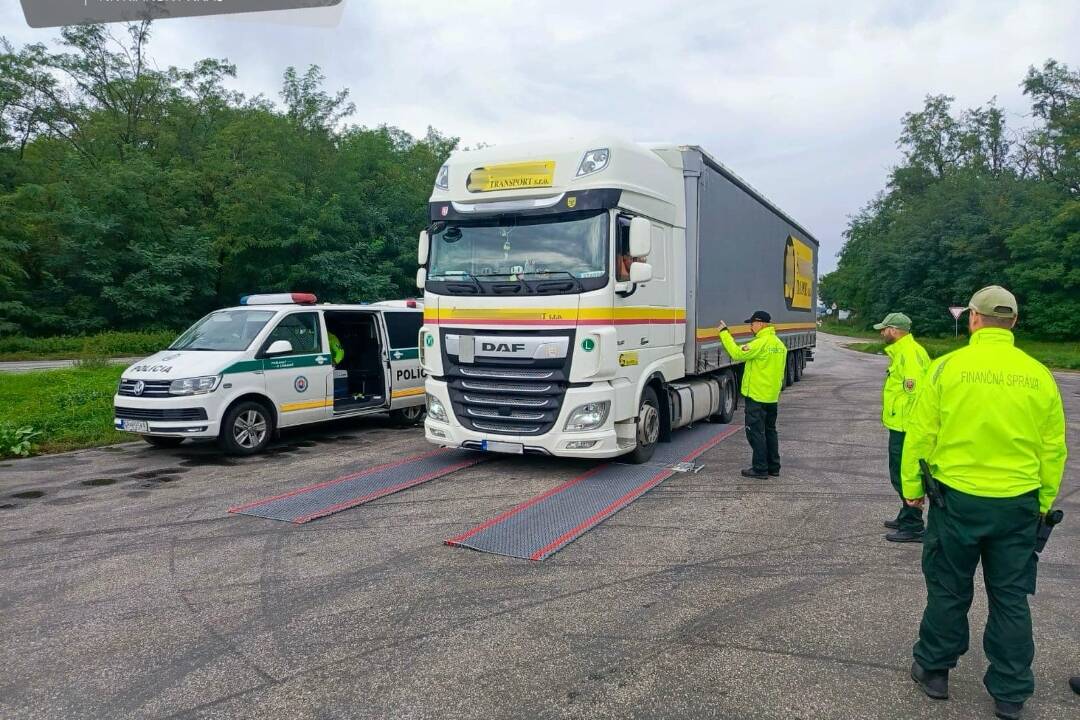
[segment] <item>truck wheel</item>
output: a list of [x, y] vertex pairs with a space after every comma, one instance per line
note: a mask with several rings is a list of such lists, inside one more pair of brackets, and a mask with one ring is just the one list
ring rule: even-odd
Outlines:
[[636, 436], [637, 444], [635, 448], [627, 457], [632, 464], [641, 464], [649, 461], [653, 455], [659, 440], [661, 420], [657, 395], [651, 386], [647, 386], [644, 391], [638, 413], [636, 424]]
[[797, 382], [802, 379], [804, 365], [803, 356], [803, 351], [801, 350], [794, 351], [793, 368], [793, 373], [794, 381]]
[[414, 426], [422, 422], [427, 408], [423, 405], [419, 405], [390, 411], [391, 420], [397, 425], [403, 427]]
[[731, 422], [734, 416], [737, 406], [737, 393], [735, 377], [733, 373], [726, 371], [719, 374], [717, 378], [720, 386], [720, 405], [718, 413], [713, 415], [711, 419], [715, 422], [726, 424]]
[[783, 381], [783, 387], [789, 387], [794, 383], [793, 357], [793, 353], [789, 352], [786, 357]]
[[243, 401], [230, 408], [224, 418], [218, 441], [223, 450], [232, 455], [252, 455], [262, 451], [269, 442], [273, 433], [273, 419], [271, 413], [263, 404], [253, 401]]
[[169, 437], [161, 436], [143, 435], [142, 439], [152, 446], [160, 448], [174, 448], [179, 446], [185, 439], [181, 437]]

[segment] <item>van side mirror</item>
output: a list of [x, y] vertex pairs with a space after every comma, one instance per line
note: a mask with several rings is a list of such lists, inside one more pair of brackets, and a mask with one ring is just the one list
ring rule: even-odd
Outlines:
[[644, 257], [649, 255], [651, 251], [651, 246], [652, 224], [648, 219], [641, 217], [636, 217], [631, 220], [629, 242], [629, 251], [631, 256], [636, 257]]
[[273, 356], [292, 353], [294, 348], [289, 340], [277, 340], [271, 344], [264, 354], [267, 356]]
[[417, 269], [416, 280], [416, 284], [417, 288], [421, 289], [425, 288], [427, 272], [425, 267], [421, 267]]
[[430, 240], [428, 232], [425, 230], [420, 232], [419, 236], [418, 255], [418, 264], [422, 266], [426, 264], [428, 260], [430, 245]]
[[651, 264], [640, 262], [633, 262], [630, 267], [629, 274], [629, 282], [633, 284], [646, 283], [652, 279], [652, 268]]

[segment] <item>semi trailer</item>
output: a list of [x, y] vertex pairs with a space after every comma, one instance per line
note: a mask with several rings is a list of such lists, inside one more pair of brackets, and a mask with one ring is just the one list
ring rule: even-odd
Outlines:
[[706, 418], [729, 422], [737, 407], [742, 366], [726, 353], [714, 328], [725, 319], [738, 341], [751, 338], [750, 326], [739, 323], [757, 309], [767, 310], [788, 351], [786, 384], [799, 380], [816, 343], [815, 313], [818, 241], [793, 219], [697, 145], [640, 145], [614, 139], [512, 145], [454, 152], [439, 170], [429, 204], [430, 224], [419, 237], [417, 285], [424, 290], [424, 323], [419, 333], [420, 361], [426, 375], [426, 438], [437, 445], [500, 452], [602, 458], [626, 455], [633, 462], [646, 462], [675, 429]]

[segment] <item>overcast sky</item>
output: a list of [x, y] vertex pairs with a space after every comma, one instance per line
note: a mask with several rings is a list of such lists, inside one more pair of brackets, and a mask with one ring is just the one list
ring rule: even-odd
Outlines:
[[[239, 66], [235, 88], [277, 100], [284, 67], [320, 64], [330, 89], [348, 88], [357, 108], [353, 121], [362, 125], [392, 124], [418, 135], [429, 125], [468, 144], [508, 142], [557, 136], [614, 133], [635, 140], [701, 144], [802, 223], [821, 241], [821, 272], [833, 269], [847, 219], [882, 188], [888, 169], [897, 162], [896, 140], [902, 113], [919, 108], [926, 93], [954, 94], [959, 108], [980, 105], [996, 95], [1014, 128], [1030, 122], [1019, 84], [1029, 66], [1053, 57], [1074, 67], [1080, 65], [1080, 3], [1075, 0], [882, 1], [864, 0], [741, 2], [598, 0], [516, 2], [509, 0], [344, 0], [344, 7], [314, 18], [285, 13], [159, 21], [150, 50], [159, 66], [188, 66], [202, 57], [225, 57]], [[17, 0], [1, 0], [0, 32], [17, 45], [56, 38], [58, 31], [28, 29]]]

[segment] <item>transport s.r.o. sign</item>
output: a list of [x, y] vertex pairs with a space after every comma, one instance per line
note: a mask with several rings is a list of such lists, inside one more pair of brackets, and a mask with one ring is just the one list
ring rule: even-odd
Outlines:
[[338, 6], [343, 0], [21, 0], [26, 20], [30, 27], [40, 28], [93, 23], [128, 22], [198, 16], [303, 9]]

